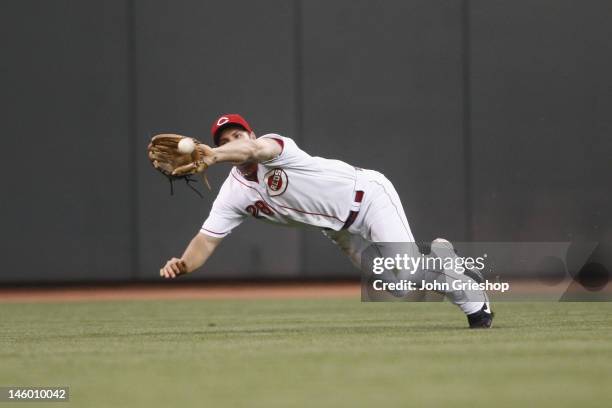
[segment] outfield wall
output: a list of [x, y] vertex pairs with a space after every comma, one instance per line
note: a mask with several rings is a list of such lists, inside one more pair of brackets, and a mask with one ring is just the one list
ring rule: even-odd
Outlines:
[[[442, 235], [452, 240], [612, 240], [610, 174], [612, 90], [611, 3], [606, 1], [409, 1], [287, 0], [207, 2], [184, 1], [13, 1], [0, 4], [3, 49], [2, 112], [7, 131], [4, 141], [6, 185], [0, 214], [4, 231], [1, 282], [128, 280], [153, 280], [160, 265], [168, 256], [178, 255], [205, 218], [213, 197], [199, 198], [181, 185], [172, 198], [166, 181], [151, 169], [144, 153], [150, 135], [170, 131], [207, 139], [211, 120], [220, 112], [243, 112], [258, 133], [277, 132], [294, 138], [307, 151], [384, 172], [396, 185], [417, 240], [426, 241]], [[318, 232], [275, 228], [249, 220], [227, 239], [210, 262], [206, 272], [189, 278], [273, 278], [358, 277], [358, 271]], [[210, 182], [218, 189], [229, 168], [212, 168]]]

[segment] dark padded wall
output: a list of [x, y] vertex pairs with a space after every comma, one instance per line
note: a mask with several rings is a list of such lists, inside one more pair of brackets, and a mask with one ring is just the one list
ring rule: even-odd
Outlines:
[[[295, 134], [295, 123], [294, 10], [292, 1], [276, 0], [263, 2], [231, 1], [220, 2], [168, 1], [137, 1], [136, 6], [136, 39], [138, 83], [137, 88], [139, 146], [143, 147], [138, 158], [139, 278], [154, 278], [158, 273], [160, 265], [171, 256], [180, 256], [186, 244], [200, 228], [208, 213], [214, 197], [208, 193], [203, 201], [183, 185], [177, 185], [176, 197], [170, 197], [168, 184], [147, 162], [144, 151], [150, 135], [163, 132], [182, 133], [209, 142], [212, 122], [218, 114], [240, 112], [246, 117], [259, 135], [271, 132]], [[299, 273], [299, 230], [274, 227], [248, 220], [225, 239], [203, 271], [188, 277], [193, 279], [274, 276], [293, 276]], [[210, 179], [215, 195], [231, 168], [228, 164], [212, 168]]]
[[[203, 2], [192, 1], [0, 1], [0, 28], [3, 53], [0, 104], [5, 131], [2, 166], [6, 178], [0, 206], [3, 233], [1, 282], [155, 279], [163, 260], [179, 255], [205, 218], [214, 197], [200, 199], [185, 186], [176, 185], [176, 196], [170, 197], [167, 183], [147, 162], [144, 149], [151, 134], [174, 131], [207, 139], [212, 118], [223, 112], [243, 112], [258, 133], [277, 132], [293, 138], [308, 152], [384, 172], [398, 188], [416, 239], [426, 241], [441, 235], [452, 240], [612, 240], [610, 177], [612, 115], [612, 6], [609, 1], [523, 0], [515, 2], [479, 0], [348, 1], [294, 0]], [[358, 276], [355, 268], [318, 232], [278, 228], [249, 220], [225, 241], [204, 270], [189, 279], [248, 277], [320, 277]], [[212, 168], [210, 178], [216, 192], [229, 170], [229, 165]]]
[[566, 0], [535, 1], [527, 0], [510, 2], [481, 0], [471, 2], [471, 71], [472, 87], [474, 238], [482, 240], [585, 240], [612, 239], [611, 211], [612, 153], [612, 3], [604, 0], [582, 2]]
[[129, 277], [130, 261], [130, 231], [128, 179], [124, 176], [128, 172], [129, 146], [126, 5], [120, 1], [15, 1], [0, 1], [0, 42], [2, 50], [1, 106], [3, 130], [2, 163], [4, 178], [0, 212], [3, 239], [0, 252], [3, 263], [0, 282], [44, 280], [90, 280], [123, 279]]
[[[462, 81], [461, 3], [444, 1], [329, 1], [303, 1], [303, 146], [312, 154], [341, 159], [355, 165], [380, 171], [393, 182], [401, 198], [416, 240], [431, 240], [439, 235], [451, 239], [464, 239], [465, 221], [462, 132]], [[305, 271], [310, 276], [340, 273], [357, 276], [357, 272], [342, 254], [317, 231], [306, 235], [303, 258]]]

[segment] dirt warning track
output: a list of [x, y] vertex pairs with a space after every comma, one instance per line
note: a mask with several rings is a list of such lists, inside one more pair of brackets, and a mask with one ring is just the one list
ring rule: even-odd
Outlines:
[[214, 283], [172, 284], [133, 284], [96, 286], [92, 285], [57, 287], [0, 287], [0, 303], [7, 302], [50, 302], [136, 300], [213, 299], [278, 299], [359, 298], [360, 294], [360, 286], [358, 282], [310, 282], [306, 283]]

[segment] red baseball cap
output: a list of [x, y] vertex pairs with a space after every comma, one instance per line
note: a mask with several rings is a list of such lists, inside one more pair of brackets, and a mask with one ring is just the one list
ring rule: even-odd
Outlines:
[[243, 117], [238, 114], [224, 114], [216, 119], [213, 123], [211, 130], [211, 132], [215, 145], [218, 145], [218, 135], [220, 129], [232, 124], [238, 125], [242, 127], [250, 133], [252, 130], [248, 123]]

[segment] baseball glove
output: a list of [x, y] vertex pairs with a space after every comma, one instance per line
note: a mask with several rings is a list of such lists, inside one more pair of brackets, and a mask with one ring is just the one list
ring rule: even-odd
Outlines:
[[181, 153], [178, 148], [179, 142], [187, 137], [174, 134], [160, 134], [153, 137], [148, 146], [148, 157], [154, 167], [169, 179], [171, 187], [171, 195], [173, 192], [173, 182], [176, 180], [185, 180], [188, 186], [201, 195], [190, 183], [195, 181], [191, 176], [201, 172], [204, 182], [210, 191], [211, 189], [210, 185], [206, 176], [206, 171], [212, 162], [213, 153], [212, 148], [191, 137], [195, 145], [194, 150], [190, 153]]

